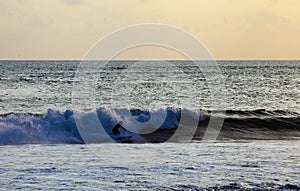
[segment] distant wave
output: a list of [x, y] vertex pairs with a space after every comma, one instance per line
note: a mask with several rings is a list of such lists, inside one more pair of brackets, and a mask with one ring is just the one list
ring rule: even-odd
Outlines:
[[289, 183], [283, 184], [279, 184], [279, 183], [275, 181], [273, 182], [251, 183], [231, 183], [227, 185], [219, 185], [203, 188], [200, 187], [195, 185], [178, 185], [170, 186], [169, 190], [205, 190], [209, 191], [222, 190], [300, 190], [300, 185], [298, 184], [293, 184]]
[[[87, 116], [92, 112], [80, 112], [69, 110], [62, 112], [53, 109], [49, 109], [44, 115], [27, 113], [10, 113], [0, 115], [0, 145], [31, 144], [78, 144], [85, 143], [86, 134], [82, 138], [82, 133], [77, 127], [75, 118]], [[217, 139], [300, 139], [300, 115], [296, 112], [281, 110], [275, 110], [271, 111], [262, 109], [249, 111], [227, 110], [223, 126]], [[125, 117], [119, 115], [121, 111], [129, 112], [135, 120], [142, 123], [151, 120], [150, 111], [134, 109], [130, 110], [122, 109], [110, 110], [103, 108], [98, 108], [96, 114], [105, 131], [104, 134], [108, 135], [111, 139], [117, 142], [150, 142], [154, 143], [167, 141], [174, 133], [177, 129], [181, 118], [182, 109], [176, 108], [169, 108], [152, 111], [152, 114], [156, 115], [165, 114], [164, 119], [158, 128], [153, 132], [145, 134], [140, 134], [131, 132], [123, 128], [119, 129], [114, 129], [121, 119], [126, 121]], [[195, 141], [201, 141], [206, 131], [209, 120], [212, 116], [210, 111], [197, 110], [191, 112], [197, 112], [198, 127], [193, 139]], [[93, 138], [93, 142], [105, 142], [102, 135], [91, 130], [88, 135]], [[219, 117], [217, 113], [215, 117]]]

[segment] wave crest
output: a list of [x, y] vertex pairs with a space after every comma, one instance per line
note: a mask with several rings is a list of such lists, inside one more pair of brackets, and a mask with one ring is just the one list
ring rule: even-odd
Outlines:
[[[0, 144], [4, 145], [17, 144], [58, 144], [62, 143], [73, 144], [84, 143], [81, 133], [76, 126], [75, 113], [79, 113], [79, 117], [89, 114], [86, 112], [81, 112], [70, 110], [63, 112], [51, 109], [49, 109], [44, 115], [27, 113], [12, 113], [0, 115]], [[155, 111], [151, 111], [136, 109], [129, 110], [123, 109], [107, 109], [101, 107], [96, 110], [96, 115], [103, 126], [105, 133], [113, 140], [117, 142], [164, 142], [172, 136], [178, 127], [180, 121], [182, 109], [178, 108], [172, 108], [160, 109]], [[299, 139], [300, 135], [300, 118], [298, 113], [289, 111], [279, 110], [270, 111], [261, 109], [263, 110], [242, 111], [234, 110], [227, 111], [222, 130], [219, 135], [218, 139]], [[155, 131], [148, 134], [138, 134], [127, 130], [123, 128], [116, 131], [114, 128], [120, 121], [124, 121], [130, 124], [130, 120], [125, 116], [120, 115], [122, 110], [125, 110], [130, 113], [132, 118], [141, 124], [151, 120], [151, 114], [158, 115], [165, 113], [164, 120]], [[193, 139], [200, 142], [205, 133], [210, 117], [210, 113], [202, 110], [198, 110], [199, 122], [198, 127]], [[105, 142], [102, 136], [93, 131], [89, 131], [89, 136], [93, 136], [94, 142]]]

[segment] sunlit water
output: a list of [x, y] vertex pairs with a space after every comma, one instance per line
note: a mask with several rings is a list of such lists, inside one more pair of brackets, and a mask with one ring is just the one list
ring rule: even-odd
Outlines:
[[121, 145], [117, 144], [79, 145], [30, 145], [1, 147], [1, 171], [0, 187], [12, 190], [18, 189], [25, 190], [37, 189], [50, 190], [64, 189], [97, 190], [109, 190], [122, 189], [141, 190], [158, 189], [165, 190], [197, 189], [228, 185], [234, 183], [241, 188], [278, 188], [282, 186], [299, 184], [300, 170], [300, 153], [299, 142], [287, 141], [276, 142], [272, 141], [256, 141], [254, 142], [222, 142], [211, 144], [203, 144], [195, 143], [182, 146], [169, 143], [164, 145], [158, 144]]
[[[95, 88], [95, 106], [138, 108], [147, 109], [167, 106], [178, 107], [186, 107], [191, 106], [197, 108], [208, 109], [212, 108], [210, 96], [210, 87], [201, 71], [204, 67], [200, 65], [197, 67], [190, 62], [186, 61], [173, 61], [168, 65], [159, 63], [157, 68], [145, 67], [156, 62], [151, 61], [146, 61], [142, 67], [136, 66], [136, 61], [115, 61], [110, 63], [103, 69], [92, 70], [97, 74], [95, 80], [98, 82]], [[72, 108], [72, 94], [75, 77], [75, 73], [79, 64], [79, 61], [0, 61], [0, 85], [1, 89], [0, 96], [0, 113], [18, 112], [45, 113], [48, 108], [57, 109], [61, 111]], [[299, 61], [217, 61], [225, 81], [224, 85], [226, 90], [226, 100], [227, 109], [236, 110], [253, 110], [257, 109], [278, 110], [291, 110], [299, 113], [300, 109], [299, 99], [300, 91], [299, 85], [300, 81], [300, 65]], [[118, 86], [121, 82], [136, 83], [130, 94], [122, 95], [123, 89]], [[158, 105], [150, 105], [154, 101], [158, 101]], [[210, 74], [205, 75], [219, 75], [214, 73]], [[89, 97], [94, 96], [92, 93]]]
[[[0, 146], [0, 189], [13, 190], [19, 189], [24, 190], [57, 190], [61, 189], [68, 190], [175, 190], [214, 188], [239, 188], [252, 189], [257, 188], [276, 189], [291, 188], [300, 189], [300, 142], [296, 141], [256, 141], [240, 142], [220, 142], [212, 144], [193, 143], [189, 144], [170, 143], [164, 144], [129, 144], [61, 145], [32, 145]], [[73, 61], [0, 61], [0, 114], [11, 113], [34, 113], [43, 114], [50, 108], [62, 111], [72, 108], [72, 93], [75, 74], [79, 62]], [[299, 113], [300, 77], [300, 65], [298, 61], [218, 61], [225, 80], [227, 110], [253, 110], [257, 109], [276, 110], [287, 110]], [[138, 80], [140, 84], [122, 101], [121, 97], [113, 98], [117, 89], [114, 83], [118, 81], [123, 71], [135, 63], [131, 61], [116, 61], [109, 64], [106, 69], [100, 72], [95, 92], [95, 103], [97, 107], [108, 106], [149, 109], [163, 107], [159, 105], [150, 105], [154, 98], [165, 106], [179, 107], [192, 105], [197, 108], [210, 109], [210, 91], [203, 74], [191, 66], [188, 62], [172, 61], [173, 64], [179, 66], [175, 72], [184, 71], [190, 80], [181, 81], [174, 75], [173, 71], [162, 67], [157, 71], [167, 71], [173, 83], [179, 80], [176, 87], [163, 84], [159, 86], [151, 81]], [[24, 129], [31, 126], [37, 119], [25, 121], [19, 121], [15, 124], [24, 125]], [[134, 71], [133, 76], [146, 75], [148, 69]], [[14, 119], [3, 117], [4, 121], [11, 123]], [[38, 118], [38, 124], [43, 124], [42, 119]], [[188, 97], [194, 98], [191, 102]], [[188, 92], [185, 91], [186, 84]]]

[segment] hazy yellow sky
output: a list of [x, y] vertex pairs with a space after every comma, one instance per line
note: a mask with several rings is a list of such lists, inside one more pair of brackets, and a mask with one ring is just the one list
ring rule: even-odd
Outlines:
[[[141, 23], [160, 23], [178, 27], [192, 34], [206, 45], [216, 59], [300, 59], [300, 0], [171, 0], [50, 0], [0, 0], [0, 59], [82, 59], [85, 54], [94, 43], [105, 35], [119, 28]], [[132, 49], [119, 56], [120, 59], [158, 58], [161, 56], [167, 59], [175, 59], [181, 56], [168, 50], [161, 50], [147, 47], [143, 49]]]

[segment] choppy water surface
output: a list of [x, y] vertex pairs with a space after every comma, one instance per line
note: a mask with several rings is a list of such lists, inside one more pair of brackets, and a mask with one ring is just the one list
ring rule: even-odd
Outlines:
[[[11, 190], [61, 190], [155, 190], [272, 189], [289, 189], [300, 190], [300, 139], [300, 106], [299, 102], [300, 88], [300, 61], [218, 61], [222, 74], [225, 78], [227, 114], [217, 143], [200, 143], [203, 128], [211, 116], [205, 110], [213, 109], [210, 98], [211, 90], [202, 72], [189, 62], [181, 61], [171, 61], [176, 69], [160, 65], [156, 68], [140, 67], [136, 70], [134, 61], [112, 61], [101, 71], [90, 71], [98, 72], [95, 87], [95, 98], [89, 95], [95, 103], [96, 108], [94, 116], [98, 116], [108, 135], [115, 140], [121, 140], [113, 134], [113, 128], [121, 116], [115, 113], [119, 110], [126, 111], [132, 115], [133, 119], [143, 123], [151, 119], [150, 110], [156, 114], [167, 113], [165, 120], [153, 135], [145, 135], [129, 134], [125, 129], [119, 134], [128, 138], [125, 142], [140, 142], [146, 144], [116, 144], [104, 142], [99, 137], [95, 140], [95, 131], [87, 132], [88, 137], [102, 144], [85, 145], [74, 119], [79, 116], [83, 118], [91, 113], [84, 112], [76, 116], [72, 103], [73, 86], [76, 81], [75, 75], [79, 61], [0, 61], [0, 189]], [[169, 138], [179, 125], [183, 107], [197, 108], [199, 124], [196, 139], [191, 144], [178, 143], [164, 143], [153, 144], [149, 142], [163, 142], [162, 135]], [[126, 83], [134, 87], [130, 93], [122, 90]], [[110, 110], [113, 106], [117, 110]], [[153, 61], [148, 61], [150, 66]], [[210, 73], [214, 76], [219, 74]]]
[[[201, 70], [201, 64], [197, 67], [188, 61], [170, 61], [168, 67], [165, 63], [159, 64], [156, 68], [142, 67], [136, 67], [136, 61], [112, 61], [103, 69], [94, 70], [95, 73], [99, 73], [98, 82], [95, 88], [95, 106], [118, 107], [123, 107], [131, 109], [139, 108], [142, 109], [160, 108], [168, 106], [175, 107], [186, 107], [190, 106], [203, 109], [209, 109], [212, 107], [210, 97], [210, 89]], [[80, 61], [0, 61], [0, 113], [20, 112], [45, 113], [48, 108], [57, 109], [61, 111], [72, 108], [71, 101], [73, 85], [76, 70]], [[278, 110], [291, 110], [299, 113], [300, 109], [299, 99], [300, 91], [299, 85], [300, 81], [300, 65], [299, 61], [217, 61], [226, 80], [225, 85], [227, 92], [227, 109], [236, 110], [253, 110], [257, 109]], [[119, 93], [117, 90], [123, 78], [126, 83], [130, 79], [137, 83], [133, 90], [128, 94], [122, 96], [122, 87]], [[149, 104], [155, 100], [160, 104], [153, 105]], [[151, 67], [155, 61], [147, 61]], [[219, 75], [213, 73], [209, 75]], [[159, 82], [154, 80], [159, 78]], [[120, 94], [117, 98], [116, 93]], [[133, 79], [136, 75], [137, 79]]]
[[0, 187], [9, 189], [34, 190], [40, 189], [51, 190], [61, 189], [112, 190], [118, 189], [145, 190], [169, 190], [200, 189], [213, 187], [254, 189], [255, 188], [295, 188], [299, 189], [300, 163], [299, 141], [256, 141], [254, 142], [222, 142], [211, 144], [203, 144], [195, 143], [182, 146], [178, 144], [133, 144], [127, 145], [121, 144], [75, 145], [32, 145], [0, 147], [1, 151], [1, 171]]

